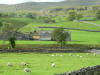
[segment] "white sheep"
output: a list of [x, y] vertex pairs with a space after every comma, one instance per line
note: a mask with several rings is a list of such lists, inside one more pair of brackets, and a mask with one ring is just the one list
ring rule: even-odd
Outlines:
[[26, 68], [25, 67], [24, 72], [30, 72], [32, 71], [28, 68]]
[[13, 66], [12, 63], [8, 62], [8, 66]]
[[55, 55], [50, 55], [53, 56]]
[[8, 47], [8, 49], [9, 51], [10, 47]]
[[80, 56], [80, 58], [83, 58], [83, 56]]
[[70, 53], [69, 56], [72, 56], [72, 53]]
[[86, 54], [89, 55], [89, 53]]
[[50, 66], [55, 67], [55, 64], [54, 63]]
[[58, 56], [57, 53], [56, 56]]
[[64, 55], [59, 55], [62, 57]]
[[94, 53], [94, 56], [96, 56], [96, 53]]
[[26, 66], [26, 63], [24, 62], [21, 63], [22, 66]]

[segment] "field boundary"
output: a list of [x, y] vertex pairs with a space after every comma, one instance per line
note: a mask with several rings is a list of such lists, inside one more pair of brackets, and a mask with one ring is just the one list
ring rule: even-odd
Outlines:
[[[96, 31], [92, 30], [81, 29], [71, 28], [65, 28], [61, 27], [64, 29], [73, 30], [85, 31], [90, 32], [100, 32], [100, 31]], [[41, 28], [60, 28], [58, 27], [38, 27]]]
[[26, 49], [27, 50], [21, 49], [8, 49], [10, 50], [6, 49], [0, 49], [0, 52], [31, 52], [44, 53], [84, 53], [91, 52], [91, 50], [54, 50], [52, 49], [53, 50], [40, 49], [28, 49], [30, 50]]
[[67, 73], [59, 74], [54, 74], [57, 75], [100, 75], [100, 65], [96, 65], [98, 66], [89, 67], [85, 68], [81, 68], [80, 70]]

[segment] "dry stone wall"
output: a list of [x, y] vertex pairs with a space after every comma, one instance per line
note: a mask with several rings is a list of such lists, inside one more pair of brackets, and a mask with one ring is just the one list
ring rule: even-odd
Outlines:
[[80, 69], [80, 70], [67, 73], [59, 74], [54, 74], [57, 75], [100, 75], [100, 65], [96, 65], [98, 66], [89, 67]]

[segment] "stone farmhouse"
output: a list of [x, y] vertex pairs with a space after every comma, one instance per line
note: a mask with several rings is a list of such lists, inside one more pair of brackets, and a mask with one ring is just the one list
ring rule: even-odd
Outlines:
[[[48, 41], [52, 40], [51, 35], [52, 31], [40, 31], [40, 35], [38, 36], [40, 36], [40, 40], [44, 40], [44, 41], [48, 40]], [[67, 32], [68, 32], [68, 38], [66, 38], [67, 41], [71, 41], [71, 33], [68, 31], [64, 31]]]
[[[19, 32], [16, 32], [17, 35], [16, 40], [30, 40], [31, 38], [28, 34], [24, 34]], [[6, 34], [1, 34], [0, 36], [0, 40], [7, 40], [10, 36], [11, 33], [4, 33]]]
[[[16, 32], [17, 34], [16, 40], [31, 40], [44, 41], [49, 41], [53, 40], [51, 37], [51, 35], [52, 31], [44, 30], [46, 31], [41, 30], [38, 32], [34, 31], [28, 34], [24, 34], [20, 32]], [[7, 40], [9, 37], [10, 33], [7, 33], [3, 35], [0, 35], [0, 40]], [[68, 32], [68, 38], [66, 38], [67, 41], [71, 41], [71, 33], [68, 31], [64, 31], [67, 32]]]

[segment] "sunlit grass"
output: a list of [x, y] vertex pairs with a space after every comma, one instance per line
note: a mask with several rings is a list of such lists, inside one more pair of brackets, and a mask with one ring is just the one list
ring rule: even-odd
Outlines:
[[[69, 53], [54, 53], [53, 55], [56, 55], [57, 54], [57, 56], [50, 56], [53, 54], [48, 54], [32, 53], [1, 53], [0, 56], [0, 67], [1, 67], [0, 71], [0, 75], [35, 75], [33, 74], [38, 75], [54, 75], [56, 73], [60, 73], [67, 72], [80, 69], [80, 68], [89, 66], [100, 65], [100, 55], [95, 56], [94, 57], [92, 53], [88, 55], [85, 53], [73, 53], [72, 56], [69, 56]], [[24, 73], [24, 68], [27, 68], [25, 67], [31, 68], [29, 69], [33, 72], [29, 73]], [[28, 66], [23, 67], [21, 66], [21, 62], [26, 62]], [[14, 65], [12, 67], [8, 67], [7, 64], [9, 62], [10, 62]], [[51, 67], [51, 64], [54, 63], [56, 64], [56, 67], [54, 68]], [[80, 56], [83, 56], [83, 58], [78, 57]], [[63, 55], [62, 57], [59, 55]]]

